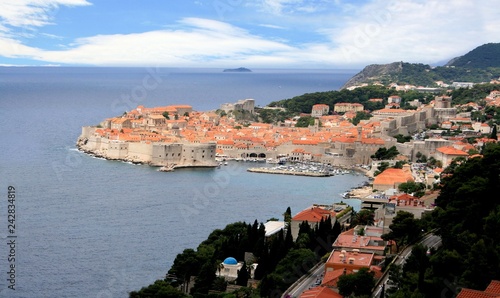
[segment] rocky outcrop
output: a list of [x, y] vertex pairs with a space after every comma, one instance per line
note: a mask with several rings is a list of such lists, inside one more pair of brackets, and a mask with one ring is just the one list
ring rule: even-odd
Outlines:
[[403, 66], [402, 67], [403, 62], [394, 62], [389, 64], [374, 64], [366, 66], [363, 70], [354, 76], [346, 82], [342, 88], [343, 89], [355, 86], [358, 86], [364, 83], [372, 83], [376, 81], [379, 81], [394, 74], [402, 72]]

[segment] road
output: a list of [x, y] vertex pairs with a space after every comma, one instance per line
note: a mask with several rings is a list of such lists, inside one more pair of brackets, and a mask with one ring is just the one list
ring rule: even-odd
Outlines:
[[[438, 235], [428, 234], [418, 243], [429, 248], [429, 249], [434, 248], [438, 248], [441, 244], [441, 239]], [[389, 278], [388, 269], [382, 277], [377, 283], [375, 287], [377, 289], [373, 292], [371, 297], [379, 297], [383, 284], [387, 284]], [[394, 262], [397, 265], [401, 265], [405, 263], [406, 259], [410, 256], [413, 246], [409, 246], [399, 254]]]
[[322, 275], [324, 272], [324, 264], [323, 264], [319, 266], [313, 271], [312, 271], [310, 275], [304, 278], [304, 280], [297, 284], [297, 285], [290, 289], [290, 287], [286, 293], [292, 297], [299, 297], [303, 292], [307, 290], [312, 286], [316, 286], [315, 284], [317, 279], [320, 278], [321, 281], [322, 279]]

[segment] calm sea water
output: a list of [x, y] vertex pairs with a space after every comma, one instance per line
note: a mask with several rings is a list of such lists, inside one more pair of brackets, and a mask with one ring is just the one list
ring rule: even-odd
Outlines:
[[[272, 101], [284, 99], [305, 93], [337, 89], [357, 71], [334, 70], [330, 71], [257, 70], [251, 73], [222, 73], [220, 69], [77, 68], [0, 68], [0, 233], [3, 242], [0, 246], [0, 297], [127, 297], [128, 292], [139, 289], [164, 276], [177, 254], [186, 248], [195, 248], [214, 229], [236, 221], [265, 221], [272, 217], [280, 218], [289, 205], [294, 214], [313, 203], [331, 203], [340, 199], [339, 194], [366, 181], [365, 177], [348, 175], [325, 178], [298, 177], [249, 173], [245, 169], [256, 164], [232, 163], [220, 169], [184, 169], [169, 173], [158, 172], [153, 168], [97, 159], [76, 151], [75, 142], [83, 126], [96, 124], [105, 118], [118, 115], [141, 104], [148, 107], [175, 104], [190, 104], [197, 110], [217, 109], [220, 104], [253, 97], [261, 107]], [[15, 262], [9, 262], [7, 207], [7, 186], [14, 186], [16, 190], [15, 211]], [[15, 263], [15, 291], [7, 289], [10, 266]]]

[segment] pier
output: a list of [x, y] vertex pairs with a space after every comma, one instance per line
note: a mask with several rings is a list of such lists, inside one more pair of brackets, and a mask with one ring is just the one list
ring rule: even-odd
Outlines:
[[327, 172], [303, 172], [299, 171], [283, 170], [268, 168], [260, 167], [262, 168], [248, 168], [247, 171], [252, 172], [260, 173], [275, 174], [293, 175], [300, 176], [323, 177], [327, 177], [333, 175]]

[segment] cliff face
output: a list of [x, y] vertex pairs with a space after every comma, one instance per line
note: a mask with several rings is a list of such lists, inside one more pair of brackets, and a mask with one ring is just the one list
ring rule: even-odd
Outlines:
[[354, 76], [345, 83], [342, 89], [362, 84], [363, 83], [371, 83], [380, 80], [385, 77], [390, 76], [396, 73], [401, 73], [403, 68], [402, 66], [403, 62], [395, 62], [388, 64], [374, 64], [366, 66], [363, 70]]

